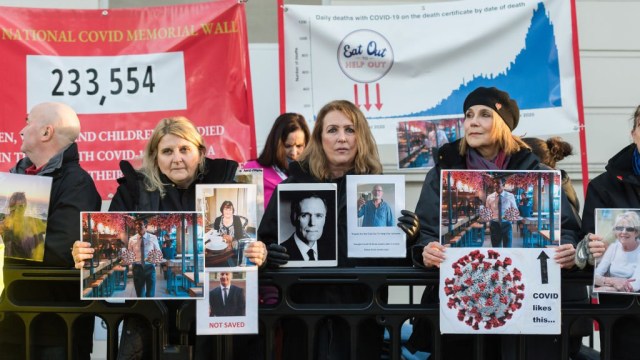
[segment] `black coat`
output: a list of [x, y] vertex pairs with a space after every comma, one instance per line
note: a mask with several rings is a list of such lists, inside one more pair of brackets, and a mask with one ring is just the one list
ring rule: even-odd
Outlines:
[[[74, 264], [70, 249], [75, 241], [80, 239], [80, 211], [100, 211], [102, 200], [90, 175], [80, 167], [77, 144], [73, 143], [63, 151], [52, 158], [43, 168], [38, 175], [52, 177], [52, 185], [48, 213], [43, 266], [67, 267], [72, 268]], [[34, 164], [28, 158], [24, 158], [18, 162], [10, 172], [20, 174], [25, 174], [25, 170]]]
[[[459, 139], [455, 142], [443, 145], [439, 150], [439, 156], [437, 164], [427, 173], [415, 212], [420, 217], [421, 231], [419, 242], [412, 249], [413, 261], [416, 266], [424, 267], [422, 259], [422, 252], [425, 245], [432, 241], [439, 241], [440, 189], [440, 173], [442, 169], [467, 169], [465, 157], [459, 154]], [[579, 217], [572, 209], [563, 191], [561, 195], [561, 242], [576, 245], [577, 240], [581, 233]], [[442, 347], [445, 359], [470, 358], [472, 346], [471, 339], [468, 335], [448, 335], [442, 337]], [[408, 344], [410, 348], [433, 352], [431, 329], [429, 322], [418, 317], [414, 322], [414, 331]], [[545, 165], [540, 163], [537, 157], [528, 149], [523, 149], [511, 156], [506, 170], [551, 170]], [[528, 343], [529, 356], [537, 357], [538, 353], [532, 352], [539, 349], [550, 354], [559, 353], [559, 349], [552, 349], [548, 344], [558, 344], [557, 338], [540, 336], [526, 340], [533, 341], [539, 340], [540, 344]], [[584, 286], [574, 287], [568, 287], [562, 286], [562, 299], [571, 298], [586, 299], [586, 292]], [[490, 337], [485, 345], [489, 352], [486, 356], [490, 358], [498, 358], [500, 346], [501, 337]], [[421, 303], [438, 303], [438, 290], [428, 286], [422, 296]]]
[[[109, 211], [195, 211], [195, 184], [204, 184], [232, 183], [238, 166], [237, 162], [225, 159], [206, 159], [205, 160], [205, 168], [204, 173], [198, 175], [195, 181], [186, 189], [177, 189], [166, 176], [160, 175], [165, 185], [165, 196], [161, 198], [159, 191], [150, 192], [145, 190], [143, 174], [133, 169], [129, 162], [121, 161], [120, 166], [124, 176], [118, 180], [119, 185], [117, 191], [110, 204]], [[180, 334], [175, 331], [175, 313], [183, 301], [164, 301], [169, 308], [171, 321], [169, 326], [171, 343], [177, 343]], [[126, 317], [124, 325], [125, 329], [129, 326], [133, 328], [138, 327], [144, 331], [149, 331], [147, 327], [134, 318]], [[149, 344], [145, 343], [140, 345], [148, 351]], [[131, 351], [127, 347], [126, 351], [127, 355]], [[150, 356], [145, 352], [142, 357]]]
[[[359, 335], [357, 343], [351, 344], [348, 327], [342, 322], [328, 317], [317, 326], [315, 341], [316, 359], [350, 359], [349, 346], [358, 346], [358, 359], [369, 359], [380, 358], [383, 330], [371, 318], [369, 326], [359, 326]], [[406, 266], [411, 265], [409, 259], [382, 259], [348, 258], [347, 249], [347, 221], [346, 176], [332, 180], [337, 184], [338, 256], [338, 267], [375, 266]], [[369, 301], [367, 293], [357, 286], [343, 285], [322, 285], [313, 284], [313, 286], [303, 286], [290, 294], [295, 303], [336, 304], [363, 304]], [[288, 335], [285, 341], [282, 359], [301, 359], [307, 357], [304, 347], [306, 337], [304, 329], [298, 328], [299, 322], [286, 322], [284, 330]], [[258, 238], [267, 244], [272, 243], [278, 243], [278, 211], [277, 196], [272, 196], [266, 210], [258, 230]], [[322, 182], [310, 174], [308, 169], [296, 161], [289, 165], [290, 176], [281, 183], [317, 183]], [[383, 288], [380, 295], [385, 302], [388, 296], [387, 288]]]
[[[633, 154], [636, 144], [630, 144], [624, 148], [610, 159], [605, 167], [606, 171], [590, 181], [587, 190], [582, 220], [582, 225], [585, 232], [595, 233], [595, 208], [623, 208], [636, 209], [640, 208], [640, 176], [634, 174], [632, 166], [633, 162]], [[613, 330], [616, 335], [611, 338], [612, 359], [638, 359], [636, 342], [640, 335], [640, 321], [631, 317], [627, 317], [616, 322]], [[607, 294], [599, 294], [600, 304], [624, 306], [629, 305], [633, 299], [639, 297]]]
[[161, 198], [159, 191], [150, 192], [145, 190], [143, 174], [137, 171], [126, 161], [121, 161], [120, 166], [124, 176], [118, 180], [119, 185], [108, 211], [195, 211], [195, 184], [215, 184], [232, 183], [239, 163], [232, 160], [222, 159], [206, 159], [205, 161], [205, 168], [204, 173], [198, 175], [195, 181], [186, 189], [179, 189], [162, 173], [161, 178], [165, 184], [165, 196]]
[[640, 176], [635, 175], [632, 168], [633, 158], [633, 152], [636, 147], [636, 144], [631, 144], [623, 149], [611, 158], [605, 168], [607, 170], [590, 181], [587, 190], [582, 220], [584, 232], [595, 233], [595, 208], [640, 208]]

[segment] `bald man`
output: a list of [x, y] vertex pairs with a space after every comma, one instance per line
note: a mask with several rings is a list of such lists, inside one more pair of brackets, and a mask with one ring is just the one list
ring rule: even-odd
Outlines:
[[53, 177], [47, 224], [43, 265], [72, 268], [74, 264], [70, 250], [74, 241], [80, 239], [80, 211], [100, 211], [101, 200], [91, 176], [80, 167], [78, 149], [75, 141], [80, 133], [80, 122], [77, 115], [69, 106], [62, 103], [48, 102], [36, 105], [27, 116], [26, 124], [20, 133], [22, 139], [21, 150], [26, 156], [11, 169], [11, 173]]
[[[68, 106], [62, 103], [49, 102], [36, 105], [27, 116], [25, 126], [20, 132], [22, 139], [21, 150], [26, 156], [11, 169], [12, 173], [52, 177], [52, 184], [46, 229], [44, 260], [39, 266], [74, 268], [74, 263], [70, 249], [74, 241], [80, 239], [80, 211], [99, 211], [101, 207], [101, 200], [91, 176], [80, 167], [78, 149], [75, 141], [80, 133], [80, 122], [75, 112]], [[56, 323], [40, 322], [37, 331], [40, 336], [33, 338], [31, 344], [33, 358], [67, 358], [66, 349], [67, 345], [66, 332], [61, 332]], [[66, 281], [44, 282], [30, 290], [30, 298], [36, 298], [43, 301], [66, 303], [80, 300], [80, 283]], [[74, 359], [91, 359], [94, 317], [88, 316], [77, 319], [73, 324], [72, 351]], [[14, 354], [19, 358], [24, 345], [24, 334], [17, 333], [10, 321], [0, 322], [0, 354]], [[20, 262], [21, 260], [5, 259], [5, 266], [11, 266], [9, 262]]]

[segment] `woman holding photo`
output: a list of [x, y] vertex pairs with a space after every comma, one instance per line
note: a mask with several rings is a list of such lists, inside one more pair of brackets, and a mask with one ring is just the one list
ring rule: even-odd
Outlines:
[[[120, 166], [125, 177], [118, 179], [119, 186], [108, 211], [196, 211], [195, 184], [209, 184], [232, 183], [238, 165], [235, 161], [224, 159], [210, 159], [205, 157], [206, 147], [203, 138], [192, 123], [186, 117], [178, 116], [163, 119], [157, 124], [144, 150], [142, 167], [136, 171], [127, 161], [121, 161]], [[150, 357], [150, 328], [135, 318], [125, 318], [124, 328], [129, 334], [120, 345], [118, 359], [133, 358], [141, 354], [142, 358]], [[75, 241], [72, 252], [76, 268], [81, 269], [85, 261], [93, 257], [93, 250], [88, 242]], [[262, 265], [266, 258], [266, 248], [262, 242], [256, 240], [246, 251], [247, 256], [258, 266]], [[170, 344], [180, 344], [179, 333], [170, 331]], [[174, 312], [181, 303], [176, 300], [165, 302]], [[203, 340], [198, 342], [198, 349], [207, 341]], [[205, 353], [208, 349], [203, 349], [200, 353]], [[174, 314], [170, 319], [177, 318]], [[171, 329], [176, 327], [172, 324]]]
[[[640, 208], [640, 105], [635, 110], [632, 118], [633, 124], [631, 132], [633, 143], [626, 146], [608, 161], [604, 173], [591, 180], [588, 186], [583, 215], [583, 228], [588, 234], [578, 247], [585, 250], [577, 253], [577, 257], [586, 258], [590, 264], [594, 265], [594, 260], [604, 255], [606, 247], [601, 236], [595, 234], [595, 208], [606, 208], [635, 209]], [[612, 329], [611, 343], [610, 347], [604, 349], [606, 357], [606, 351], [611, 350], [610, 359], [637, 359], [637, 340], [640, 336], [640, 321], [631, 317], [625, 317], [617, 320]], [[638, 297], [599, 294], [600, 304], [614, 305], [625, 307], [630, 305]]]
[[[445, 258], [447, 249], [439, 242], [440, 222], [440, 174], [442, 169], [501, 170], [547, 170], [524, 142], [511, 132], [518, 126], [520, 112], [518, 105], [509, 94], [494, 87], [490, 88], [480, 87], [471, 92], [465, 100], [462, 108], [464, 115], [464, 137], [452, 143], [445, 144], [440, 148], [436, 165], [427, 173], [415, 211], [420, 221], [420, 240], [413, 248], [413, 261], [415, 265], [429, 269], [438, 268]], [[554, 259], [564, 270], [574, 266], [575, 244], [580, 232], [579, 221], [568, 207], [565, 195], [562, 192], [561, 227], [561, 245], [557, 247]], [[448, 359], [469, 358], [473, 356], [473, 337], [465, 335], [446, 335], [442, 337], [444, 358]], [[560, 357], [560, 342], [545, 335], [544, 337], [527, 337], [527, 349], [532, 358], [553, 355]], [[517, 346], [511, 338], [501, 336], [485, 338], [492, 344], [484, 347], [487, 352], [487, 358], [499, 358], [515, 354]], [[412, 348], [433, 352], [433, 346], [430, 342], [430, 323], [417, 319], [410, 342]], [[437, 289], [427, 288], [423, 296], [423, 303], [438, 303]], [[558, 345], [556, 349], [545, 345], [554, 343]]]
[[[347, 252], [347, 211], [346, 176], [353, 174], [382, 174], [382, 168], [375, 140], [363, 113], [351, 101], [337, 100], [327, 104], [320, 109], [309, 143], [299, 160], [289, 164], [289, 177], [282, 183], [336, 183], [338, 188], [337, 201], [338, 235], [338, 267], [372, 266], [381, 265], [411, 265], [406, 259], [385, 259], [349, 258]], [[314, 350], [317, 358], [350, 359], [350, 346], [356, 346], [357, 359], [379, 359], [382, 351], [383, 328], [377, 324], [373, 318], [363, 321], [359, 326], [357, 342], [352, 344], [349, 333], [349, 325], [339, 318], [326, 318], [316, 328]], [[343, 285], [315, 285], [291, 294], [295, 303], [349, 304], [363, 303], [371, 300], [358, 287]], [[267, 207], [258, 231], [258, 238], [269, 244], [267, 265], [276, 266], [286, 264], [289, 259], [286, 248], [278, 244], [278, 206], [277, 197], [272, 197]], [[305, 325], [294, 319], [282, 322], [286, 339], [283, 345], [283, 359], [307, 359], [307, 350]], [[381, 295], [386, 300], [386, 293]]]

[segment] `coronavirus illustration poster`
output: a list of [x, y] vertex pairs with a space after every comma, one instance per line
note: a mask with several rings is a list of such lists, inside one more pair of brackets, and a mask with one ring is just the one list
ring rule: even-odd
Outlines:
[[442, 333], [489, 333], [512, 334], [560, 334], [561, 323], [560, 266], [553, 261], [554, 249], [512, 249], [452, 248], [447, 250], [447, 259], [441, 264], [440, 277], [440, 329]]
[[446, 248], [446, 259], [440, 266], [441, 332], [449, 333], [556, 334], [560, 334], [560, 266], [553, 259], [556, 250], [561, 243], [560, 216], [561, 197], [560, 174], [556, 171], [500, 171], [442, 170], [441, 174], [440, 241]]
[[440, 329], [442, 333], [465, 333], [536, 334], [560, 334], [561, 321], [560, 268], [552, 259], [555, 249], [549, 248], [536, 249], [478, 248], [448, 248], [446, 259], [440, 266]]

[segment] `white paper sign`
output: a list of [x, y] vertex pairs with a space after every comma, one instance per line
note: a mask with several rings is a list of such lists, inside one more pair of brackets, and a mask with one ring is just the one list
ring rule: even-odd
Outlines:
[[406, 235], [397, 225], [397, 218], [401, 215], [400, 211], [404, 208], [405, 190], [404, 175], [348, 175], [347, 180], [347, 206], [348, 238], [348, 256], [352, 258], [404, 258], [406, 254]]

